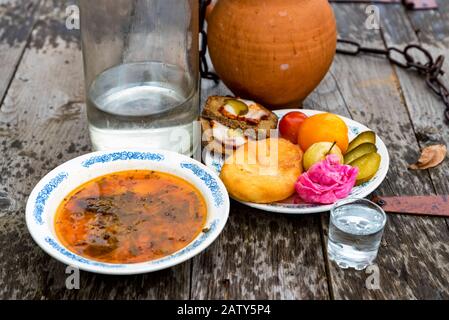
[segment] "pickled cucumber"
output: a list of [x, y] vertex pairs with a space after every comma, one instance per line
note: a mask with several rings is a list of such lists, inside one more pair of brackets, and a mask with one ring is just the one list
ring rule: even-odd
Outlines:
[[381, 162], [381, 156], [376, 152], [372, 152], [361, 157], [351, 162], [349, 165], [355, 167], [359, 168], [359, 173], [357, 177], [357, 185], [363, 184], [363, 183], [367, 182], [373, 178], [379, 169]]
[[351, 151], [345, 154], [344, 159], [344, 164], [348, 164], [361, 157], [365, 155], [370, 153], [377, 152], [377, 148], [374, 144], [370, 143], [363, 143]]
[[376, 135], [374, 132], [370, 131], [367, 131], [360, 134], [350, 142], [347, 152], [348, 153], [356, 148], [362, 144], [367, 143], [371, 143], [375, 145], [376, 143]]

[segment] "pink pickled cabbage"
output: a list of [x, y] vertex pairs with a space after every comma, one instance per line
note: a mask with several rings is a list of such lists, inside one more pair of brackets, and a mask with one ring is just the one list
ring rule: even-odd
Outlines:
[[348, 196], [355, 185], [357, 176], [359, 171], [358, 168], [340, 164], [338, 156], [332, 154], [326, 157], [326, 159], [314, 165], [306, 172], [300, 176], [295, 186], [297, 192], [301, 199], [307, 203], [324, 204], [332, 204]]

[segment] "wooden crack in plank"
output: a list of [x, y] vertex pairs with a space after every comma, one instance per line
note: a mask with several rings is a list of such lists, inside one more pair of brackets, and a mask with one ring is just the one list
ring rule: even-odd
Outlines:
[[36, 18], [39, 8], [41, 0], [31, 0], [24, 6], [25, 2], [21, 1], [0, 1], [0, 5], [4, 6], [2, 14], [0, 18], [0, 28], [3, 32], [0, 41], [0, 59], [2, 63], [0, 66], [0, 110], [8, 91], [17, 71], [17, 69], [23, 57], [25, 50], [28, 45], [36, 22]]
[[[390, 215], [385, 234], [377, 261], [381, 274], [381, 290], [366, 290], [365, 281], [368, 276], [364, 272], [344, 271], [331, 264], [331, 269], [335, 298], [340, 299], [349, 299], [360, 298], [365, 299], [434, 298], [449, 296], [447, 274], [448, 257], [445, 252], [445, 243], [449, 242], [445, 220], [428, 218]], [[394, 81], [378, 81], [388, 75], [394, 75], [392, 66], [381, 58], [364, 55], [357, 57], [338, 56], [333, 72], [352, 115], [355, 120], [366, 124], [378, 133], [386, 143], [391, 155], [391, 169], [388, 176], [388, 182], [381, 185], [380, 193], [385, 195], [430, 194], [434, 194], [434, 185], [427, 172], [411, 172], [407, 170], [407, 165], [414, 157], [419, 148], [407, 108]], [[364, 27], [366, 5], [340, 4], [334, 6], [342, 38], [350, 38], [372, 47], [386, 47], [378, 30], [369, 30]], [[385, 10], [380, 12], [383, 24], [390, 20], [385, 17]], [[423, 277], [428, 278], [427, 282], [423, 283], [418, 280]], [[360, 85], [365, 81], [368, 85]]]
[[[0, 149], [2, 160], [0, 164], [0, 181], [1, 195], [12, 199], [17, 204], [0, 217], [0, 298], [35, 299], [189, 299], [190, 261], [170, 269], [146, 275], [123, 277], [112, 277], [81, 272], [80, 290], [67, 290], [65, 286], [65, 266], [49, 256], [34, 243], [27, 230], [24, 217], [26, 200], [34, 185], [49, 171], [65, 161], [87, 152], [91, 149], [88, 134], [84, 103], [80, 103], [84, 96], [82, 64], [82, 55], [75, 34], [63, 27], [65, 20], [65, 2], [44, 0], [41, 4], [39, 15], [39, 22], [32, 33], [30, 43], [26, 48], [5, 100], [12, 101], [8, 106], [8, 110], [15, 120], [8, 135], [0, 137]], [[0, 121], [4, 120], [4, 114], [0, 112]]]
[[[449, 13], [448, 15], [449, 3], [445, 1], [440, 3], [440, 10], [436, 11], [422, 12], [410, 12], [396, 9], [385, 13], [388, 21], [391, 21], [385, 31], [385, 39], [388, 45], [404, 46], [408, 42], [418, 43], [428, 49], [435, 58], [442, 53], [446, 58], [449, 56]], [[410, 112], [410, 117], [416, 130], [417, 138], [421, 147], [431, 143], [444, 143], [449, 146], [449, 128], [447, 122], [445, 123], [443, 116], [444, 105], [441, 99], [434, 94], [424, 83], [424, 78], [411, 75], [399, 69], [398, 74], [401, 82], [404, 82], [409, 89], [404, 92], [406, 102]], [[437, 168], [428, 171], [437, 194], [449, 194], [448, 179], [449, 164], [447, 160]], [[399, 38], [393, 31], [398, 29], [398, 24], [409, 24], [410, 28], [403, 29]], [[424, 87], [426, 91], [421, 95], [415, 93], [417, 87]], [[448, 79], [446, 74], [443, 78], [447, 85]], [[444, 68], [447, 72], [449, 67], [446, 63]], [[449, 219], [446, 219], [446, 224], [449, 229]]]

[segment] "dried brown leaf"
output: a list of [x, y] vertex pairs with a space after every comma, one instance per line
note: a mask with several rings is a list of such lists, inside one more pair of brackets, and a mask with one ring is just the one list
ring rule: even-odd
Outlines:
[[424, 148], [418, 161], [418, 162], [409, 166], [409, 169], [416, 170], [423, 170], [435, 167], [442, 163], [445, 158], [447, 153], [447, 149], [445, 145], [438, 144], [440, 145], [432, 145]]

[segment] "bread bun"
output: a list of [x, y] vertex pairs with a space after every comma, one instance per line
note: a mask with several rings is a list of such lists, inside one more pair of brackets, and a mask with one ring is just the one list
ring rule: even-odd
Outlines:
[[251, 141], [247, 143], [234, 152], [232, 156], [228, 157], [222, 169], [220, 177], [226, 186], [231, 196], [236, 199], [247, 202], [260, 203], [270, 203], [283, 200], [288, 198], [294, 194], [295, 190], [294, 186], [298, 178], [302, 173], [302, 152], [300, 148], [287, 140], [283, 139], [270, 138], [265, 140], [257, 141]]

